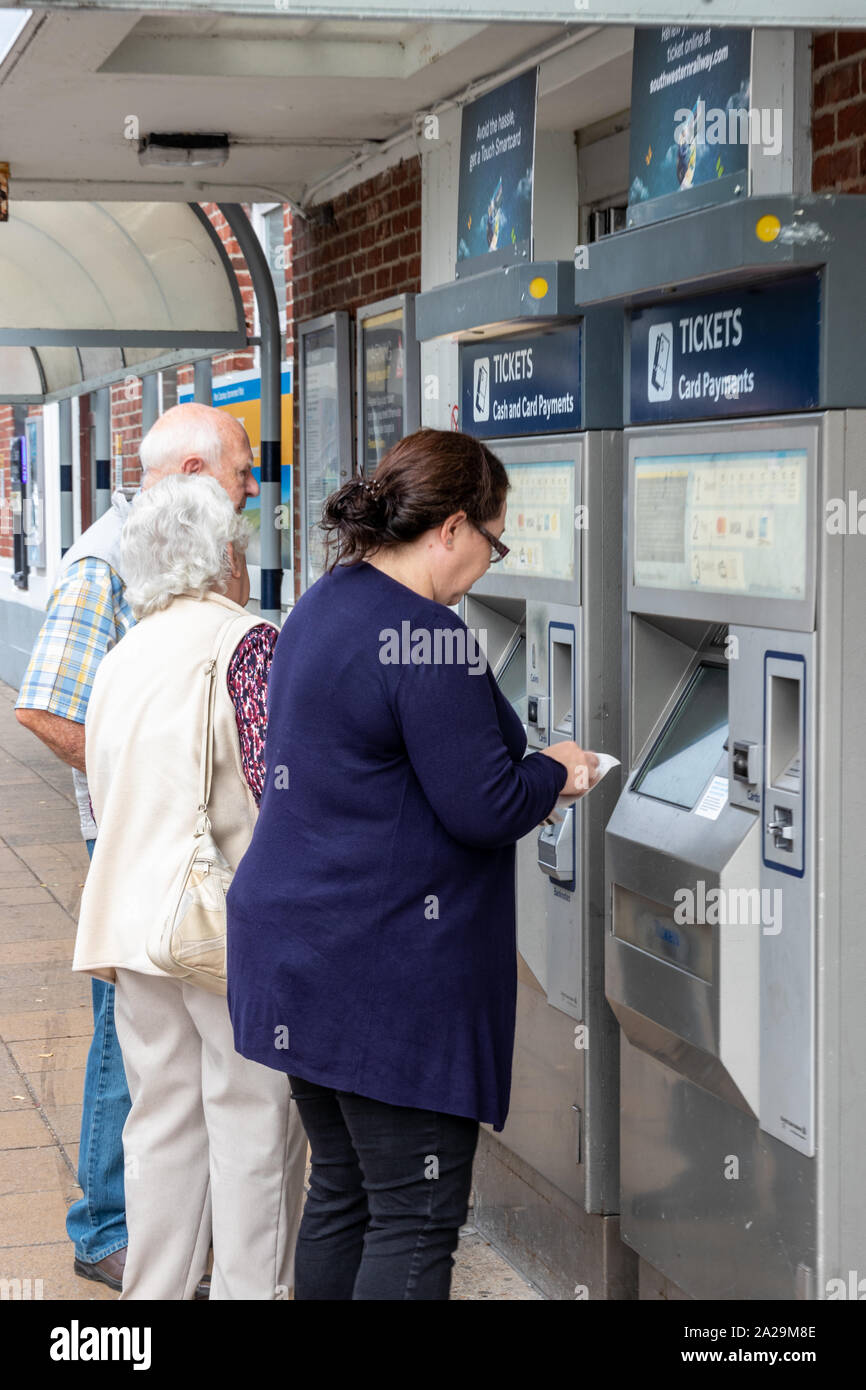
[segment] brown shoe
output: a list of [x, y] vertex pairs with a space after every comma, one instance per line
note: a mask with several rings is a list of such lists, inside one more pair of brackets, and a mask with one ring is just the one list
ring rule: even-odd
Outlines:
[[80, 1277], [93, 1281], [102, 1282], [114, 1291], [121, 1292], [123, 1274], [126, 1260], [127, 1248], [123, 1247], [98, 1262], [88, 1263], [74, 1258], [74, 1273]]

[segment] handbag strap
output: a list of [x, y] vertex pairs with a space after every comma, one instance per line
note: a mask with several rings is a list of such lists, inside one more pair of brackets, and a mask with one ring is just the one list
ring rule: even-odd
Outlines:
[[216, 672], [217, 662], [215, 658], [211, 658], [205, 668], [205, 681], [201, 752], [200, 757], [200, 796], [198, 808], [198, 818], [194, 835], [197, 837], [211, 830], [210, 820], [207, 814], [211, 787], [213, 764], [213, 730], [216, 684]]

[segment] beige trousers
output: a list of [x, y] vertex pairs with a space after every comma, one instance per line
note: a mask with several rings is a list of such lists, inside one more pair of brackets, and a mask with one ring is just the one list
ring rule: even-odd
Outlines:
[[214, 1243], [211, 1300], [271, 1300], [288, 1298], [293, 1282], [294, 1247], [303, 1204], [306, 1139], [286, 1075], [236, 1054], [226, 1000], [180, 980], [117, 969], [115, 1018], [132, 1104], [123, 1132], [126, 1208], [129, 1236], [122, 1299], [189, 1300], [206, 1268], [209, 1244]]

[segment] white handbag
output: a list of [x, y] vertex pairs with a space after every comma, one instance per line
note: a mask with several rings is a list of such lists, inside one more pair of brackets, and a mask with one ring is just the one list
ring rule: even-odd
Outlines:
[[163, 910], [157, 915], [146, 944], [147, 954], [153, 963], [170, 975], [187, 980], [213, 993], [226, 994], [226, 895], [234, 873], [212, 836], [208, 810], [213, 764], [213, 728], [216, 687], [216, 659], [211, 659], [205, 667], [204, 711], [200, 771], [200, 796], [193, 838]]

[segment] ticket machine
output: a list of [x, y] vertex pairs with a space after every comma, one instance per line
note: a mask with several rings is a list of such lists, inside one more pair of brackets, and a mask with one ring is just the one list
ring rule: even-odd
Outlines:
[[606, 831], [606, 992], [621, 1027], [621, 1218], [623, 1239], [640, 1254], [640, 1297], [783, 1300], [850, 1297], [851, 1271], [866, 1271], [866, 1198], [863, 1191], [866, 950], [860, 875], [866, 736], [862, 714], [866, 650], [860, 631], [866, 588], [866, 464], [866, 384], [862, 372], [866, 286], [858, 255], [866, 211], [863, 198], [778, 198], [688, 215], [674, 225], [625, 233], [619, 247], [604, 247], [589, 295], [620, 296], [626, 317], [630, 427], [625, 431], [626, 525], [624, 746], [628, 751], [627, 779]]
[[[573, 293], [573, 267], [559, 264], [514, 267], [422, 295], [417, 302], [419, 337], [447, 331], [459, 333], [461, 428], [484, 439], [505, 465], [511, 483], [503, 541], [511, 548], [504, 562], [492, 566], [464, 600], [463, 615], [484, 646], [493, 672], [526, 727], [529, 752], [565, 739], [619, 756], [620, 731], [622, 498], [621, 439], [621, 327], [612, 315], [558, 317], [553, 304], [530, 323], [525, 306]], [[604, 994], [604, 829], [620, 787], [617, 769], [602, 784], [551, 823], [534, 829], [517, 845], [518, 1010], [510, 1113], [502, 1134], [483, 1133], [474, 1175], [475, 1220], [551, 1298], [633, 1298], [637, 1263], [618, 1238], [617, 1028]]]

